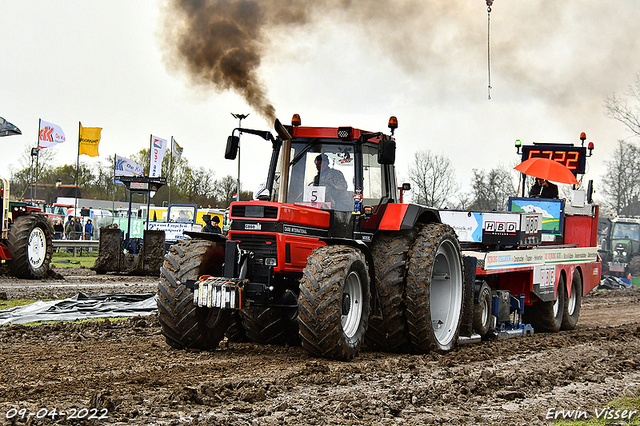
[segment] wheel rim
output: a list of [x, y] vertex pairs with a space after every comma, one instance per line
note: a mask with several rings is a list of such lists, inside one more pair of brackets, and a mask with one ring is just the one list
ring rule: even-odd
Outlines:
[[342, 309], [341, 322], [344, 334], [349, 338], [352, 338], [357, 332], [362, 318], [363, 300], [362, 282], [358, 273], [352, 270], [346, 278], [342, 301], [343, 304]]
[[482, 326], [485, 327], [487, 326], [489, 322], [490, 312], [490, 308], [489, 303], [486, 298], [482, 297]]
[[43, 230], [37, 226], [30, 232], [27, 246], [28, 262], [32, 268], [36, 269], [40, 268], [43, 264], [45, 260], [46, 250], [46, 236]]
[[430, 291], [430, 306], [432, 326], [436, 340], [445, 347], [454, 339], [459, 323], [460, 314], [462, 306], [462, 269], [458, 252], [452, 242], [447, 240], [438, 248], [432, 273]]
[[569, 297], [567, 305], [567, 311], [570, 316], [574, 314], [576, 308], [577, 298], [575, 282], [572, 286], [570, 297]]

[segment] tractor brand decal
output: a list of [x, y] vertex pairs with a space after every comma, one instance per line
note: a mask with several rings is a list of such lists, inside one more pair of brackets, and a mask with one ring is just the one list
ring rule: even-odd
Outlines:
[[263, 228], [262, 227], [260, 223], [250, 224], [252, 223], [246, 223], [244, 227], [245, 230], [252, 230], [259, 231]]
[[283, 225], [283, 231], [284, 233], [293, 234], [307, 235], [308, 234], [308, 230], [307, 229], [295, 227], [287, 225]]

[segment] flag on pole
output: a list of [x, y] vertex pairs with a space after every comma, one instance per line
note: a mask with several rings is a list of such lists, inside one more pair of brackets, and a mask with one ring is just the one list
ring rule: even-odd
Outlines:
[[166, 152], [167, 144], [167, 140], [160, 138], [151, 135], [150, 165], [149, 173], [149, 177], [159, 177], [161, 173], [162, 160]]
[[11, 123], [6, 121], [4, 118], [0, 117], [0, 136], [21, 135], [22, 133], [20, 129], [16, 126]]
[[55, 124], [40, 120], [39, 131], [39, 137], [38, 148], [42, 149], [55, 146], [59, 143], [65, 142], [66, 138], [64, 133], [60, 126]]
[[115, 154], [114, 167], [115, 184], [124, 185], [121, 181], [116, 178], [119, 176], [143, 176], [143, 168], [134, 161], [125, 157], [122, 157]]
[[98, 127], [83, 127], [80, 123], [79, 145], [79, 149], [78, 153], [86, 155], [93, 157], [99, 156], [98, 150], [98, 146], [100, 141], [102, 128]]
[[172, 146], [171, 150], [172, 156], [173, 158], [180, 159], [183, 151], [183, 149], [172, 137]]

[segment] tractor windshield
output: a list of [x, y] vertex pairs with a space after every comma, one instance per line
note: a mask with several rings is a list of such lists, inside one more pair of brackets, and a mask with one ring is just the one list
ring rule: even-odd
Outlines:
[[612, 239], [626, 239], [640, 241], [640, 224], [632, 223], [614, 223], [612, 231]]
[[347, 211], [353, 209], [354, 180], [354, 146], [349, 144], [330, 144], [317, 140], [314, 144], [296, 142], [292, 143], [290, 179], [287, 200], [291, 202], [320, 208]]

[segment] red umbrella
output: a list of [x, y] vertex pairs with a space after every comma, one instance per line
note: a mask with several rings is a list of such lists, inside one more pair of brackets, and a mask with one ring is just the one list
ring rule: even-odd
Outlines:
[[545, 158], [535, 157], [527, 160], [513, 168], [527, 175], [528, 175], [559, 183], [574, 184], [579, 184], [572, 172], [563, 165], [556, 161]]

